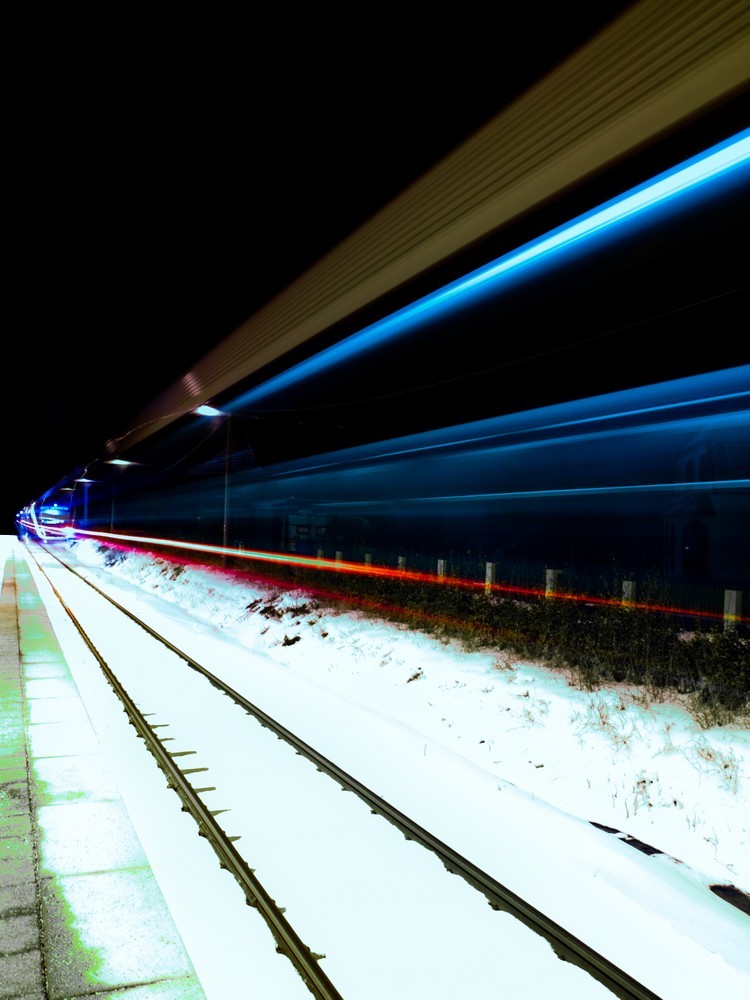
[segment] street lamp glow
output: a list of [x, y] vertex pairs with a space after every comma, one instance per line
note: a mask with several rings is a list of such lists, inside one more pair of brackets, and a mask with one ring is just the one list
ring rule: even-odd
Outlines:
[[[224, 482], [224, 504], [222, 536], [223, 540], [223, 547], [227, 549], [228, 541], [229, 503], [229, 475], [231, 444], [231, 414], [206, 404], [202, 404], [193, 410], [196, 415], [212, 417], [222, 416], [226, 417], [226, 436]], [[226, 555], [223, 560], [226, 562]]]

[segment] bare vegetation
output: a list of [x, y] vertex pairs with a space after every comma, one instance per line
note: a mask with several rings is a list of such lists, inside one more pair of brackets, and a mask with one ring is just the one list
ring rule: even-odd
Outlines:
[[[679, 697], [703, 728], [750, 721], [750, 639], [741, 626], [726, 628], [723, 622], [701, 620], [687, 625], [663, 613], [622, 606], [543, 597], [507, 598], [457, 584], [421, 582], [389, 577], [354, 577], [297, 567], [282, 568], [279, 583], [305, 589], [329, 606], [355, 607], [362, 613], [386, 619], [446, 640], [458, 641], [465, 650], [492, 650], [497, 670], [512, 670], [515, 659], [533, 660], [564, 674], [568, 682], [592, 693], [608, 685], [626, 685], [628, 699], [643, 704]], [[604, 727], [615, 731], [611, 708], [607, 719], [599, 720]], [[298, 609], [308, 614], [314, 604]], [[605, 712], [603, 705], [591, 711]]]

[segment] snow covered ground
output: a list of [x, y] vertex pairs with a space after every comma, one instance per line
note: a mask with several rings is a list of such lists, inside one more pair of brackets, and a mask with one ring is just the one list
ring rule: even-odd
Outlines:
[[[617, 685], [592, 692], [579, 690], [561, 673], [507, 656], [503, 651], [465, 652], [458, 646], [355, 611], [334, 610], [308, 594], [276, 588], [245, 576], [120, 549], [122, 557], [113, 562], [94, 541], [79, 541], [59, 550], [101, 585], [108, 581], [148, 604], [172, 640], [201, 660], [201, 651], [220, 640], [238, 654], [263, 658], [253, 700], [263, 709], [520, 894], [531, 891], [533, 904], [564, 924], [563, 913], [575, 919], [582, 938], [597, 931], [596, 905], [587, 913], [587, 883], [618, 904], [639, 935], [662, 934], [665, 946], [641, 957], [628, 956], [629, 972], [663, 997], [688, 998], [708, 995], [750, 996], [750, 916], [708, 891], [709, 884], [732, 885], [750, 894], [750, 731], [740, 725], [702, 730], [678, 696], [655, 704], [633, 686]], [[350, 731], [319, 730], [312, 707], [317, 697], [333, 700], [359, 721], [362, 743], [355, 745]], [[485, 830], [467, 829], [472, 801], [491, 788], [501, 812], [485, 810]], [[657, 849], [649, 856], [592, 824], [613, 828]], [[628, 951], [627, 939], [614, 948], [613, 960]], [[408, 789], [398, 787], [398, 774], [410, 774]], [[444, 808], [449, 796], [455, 796], [455, 808]], [[670, 969], [657, 968], [660, 953]], [[550, 875], [559, 869], [559, 885]]]

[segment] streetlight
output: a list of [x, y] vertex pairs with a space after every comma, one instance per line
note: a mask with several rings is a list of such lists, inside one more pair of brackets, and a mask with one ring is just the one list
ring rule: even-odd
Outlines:
[[[231, 447], [231, 413], [217, 409], [204, 403], [193, 411], [196, 415], [212, 417], [222, 416], [226, 418], [225, 470], [224, 475], [224, 498], [222, 544], [225, 550], [228, 545], [229, 492], [229, 474]], [[226, 554], [224, 554], [224, 562], [226, 562]]]
[[[110, 532], [113, 532], [114, 526], [115, 493], [115, 475], [113, 471], [112, 480], [111, 509], [110, 526]], [[105, 464], [116, 466], [129, 466], [139, 463], [117, 458], [115, 459], [106, 460]]]
[[83, 521], [84, 527], [87, 527], [88, 523], [88, 491], [91, 484], [96, 481], [83, 477], [74, 480], [75, 484], [82, 483], [84, 490], [84, 498]]

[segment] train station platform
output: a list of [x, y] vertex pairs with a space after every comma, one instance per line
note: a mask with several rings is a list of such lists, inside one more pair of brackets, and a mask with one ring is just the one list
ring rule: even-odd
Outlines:
[[11, 537], [0, 548], [2, 587], [0, 594], [0, 999], [54, 1000], [113, 995], [135, 1000], [204, 1000], [205, 994], [114, 781], [38, 591], [22, 547]]

